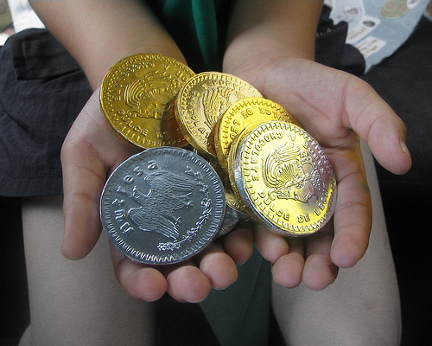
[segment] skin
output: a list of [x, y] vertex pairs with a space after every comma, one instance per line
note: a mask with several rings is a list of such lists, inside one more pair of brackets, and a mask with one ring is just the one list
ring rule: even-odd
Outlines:
[[[324, 148], [335, 170], [338, 184], [338, 198], [333, 221], [325, 230], [305, 239], [287, 239], [272, 233], [260, 226], [244, 225], [217, 241], [197, 258], [180, 265], [159, 269], [134, 263], [112, 248], [111, 253], [116, 277], [123, 288], [133, 297], [147, 301], [158, 300], [166, 291], [177, 301], [199, 302], [207, 296], [212, 286], [221, 290], [237, 280], [236, 264], [243, 263], [251, 256], [254, 242], [263, 256], [273, 263], [272, 271], [275, 282], [288, 287], [295, 287], [302, 281], [313, 290], [323, 289], [335, 280], [339, 268], [350, 268], [362, 257], [367, 248], [371, 225], [371, 204], [360, 149], [360, 137], [367, 142], [378, 161], [390, 171], [398, 174], [406, 172], [410, 168], [411, 162], [405, 143], [405, 128], [403, 123], [386, 103], [366, 83], [355, 77], [313, 62], [315, 32], [322, 1], [293, 1], [238, 0], [234, 6], [223, 67], [224, 72], [236, 75], [252, 84], [266, 97], [284, 106]], [[102, 229], [99, 219], [99, 198], [106, 179], [113, 170], [137, 150], [118, 139], [106, 124], [100, 109], [97, 89], [108, 69], [121, 58], [136, 53], [148, 52], [164, 54], [186, 63], [182, 54], [173, 41], [147, 9], [133, 0], [89, 1], [33, 1], [32, 5], [46, 25], [82, 66], [95, 92], [77, 118], [64, 142], [61, 156], [64, 178], [64, 234], [62, 252], [67, 258], [78, 259], [85, 257], [97, 242]], [[251, 11], [244, 11], [246, 5]]]

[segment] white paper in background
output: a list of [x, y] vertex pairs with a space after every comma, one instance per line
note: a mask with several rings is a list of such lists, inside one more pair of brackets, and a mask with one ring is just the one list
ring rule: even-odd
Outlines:
[[363, 15], [360, 22], [356, 26], [352, 25], [352, 29], [349, 29], [346, 42], [350, 44], [354, 44], [369, 35], [377, 28], [380, 23], [380, 19], [376, 17], [372, 17], [367, 15]]
[[380, 39], [370, 35], [363, 40], [359, 42], [356, 46], [364, 57], [367, 59], [373, 54], [377, 53], [378, 52], [386, 45], [386, 41], [384, 41]]
[[351, 44], [357, 47], [365, 58], [366, 64], [366, 72], [373, 66], [379, 63], [385, 58], [393, 54], [408, 38], [412, 33], [424, 12], [430, 0], [326, 0], [323, 2], [332, 8], [330, 16], [335, 24], [345, 20], [348, 24], [348, 28], [347, 43]]

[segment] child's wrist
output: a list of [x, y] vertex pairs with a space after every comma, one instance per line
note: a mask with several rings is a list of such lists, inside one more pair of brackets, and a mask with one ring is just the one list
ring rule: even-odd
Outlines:
[[279, 48], [273, 48], [267, 50], [263, 48], [262, 50], [258, 50], [254, 52], [242, 52], [238, 51], [236, 52], [232, 51], [225, 54], [223, 64], [223, 71], [240, 77], [247, 80], [247, 74], [257, 75], [257, 71], [261, 71], [268, 68], [270, 66], [274, 66], [281, 60], [286, 61], [290, 59], [295, 60], [301, 59], [314, 61], [314, 54], [300, 49]]
[[230, 43], [225, 52], [223, 63], [223, 68], [224, 72], [235, 74], [236, 71], [254, 68], [260, 66], [266, 65], [280, 59], [290, 59], [288, 58], [299, 59], [314, 60], [314, 40], [307, 40], [310, 42], [301, 42], [285, 40], [272, 40], [265, 35], [246, 35], [246, 34]]

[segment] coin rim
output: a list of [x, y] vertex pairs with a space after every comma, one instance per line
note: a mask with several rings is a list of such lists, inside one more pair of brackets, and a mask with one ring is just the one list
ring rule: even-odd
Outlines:
[[[306, 131], [297, 125], [281, 121], [271, 121], [262, 124], [251, 130], [242, 140], [236, 152], [234, 172], [235, 182], [240, 196], [254, 219], [263, 223], [272, 231], [283, 236], [301, 237], [310, 235], [315, 233], [322, 229], [330, 220], [334, 212], [337, 193], [337, 187], [335, 175], [333, 170], [331, 171], [329, 181], [334, 181], [334, 187], [328, 199], [328, 206], [325, 214], [321, 217], [320, 221], [312, 231], [309, 229], [305, 229], [301, 231], [291, 231], [288, 229], [283, 229], [277, 226], [260, 212], [250, 197], [244, 183], [241, 159], [248, 138], [252, 135], [254, 131], [259, 131], [259, 128], [268, 126], [272, 124], [293, 127], [304, 133], [309, 137], [321, 148], [316, 140]], [[327, 156], [323, 150], [326, 160], [330, 163]]]
[[[116, 135], [125, 142], [132, 145], [137, 148], [142, 149], [148, 149], [161, 146], [167, 146], [167, 144], [161, 143], [161, 145], [148, 146], [144, 146], [131, 139], [124, 134], [112, 123], [110, 115], [111, 114], [108, 110], [104, 98], [108, 98], [109, 94], [104, 86], [110, 82], [113, 74], [119, 70], [120, 66], [133, 59], [153, 60], [160, 61], [165, 61], [184, 70], [184, 71], [192, 75], [188, 79], [194, 76], [195, 72], [190, 67], [175, 59], [165, 55], [156, 53], [138, 53], [123, 58], [116, 62], [106, 73], [99, 89], [99, 101], [102, 113], [107, 123]], [[186, 138], [179, 138], [180, 144], [176, 145], [176, 147], [182, 147], [188, 144]], [[175, 110], [175, 98], [173, 98], [170, 103], [172, 102]], [[179, 128], [179, 133], [183, 133], [180, 130]]]
[[233, 120], [238, 120], [238, 113], [240, 112], [248, 106], [253, 107], [259, 105], [273, 109], [276, 111], [280, 111], [281, 115], [286, 115], [286, 119], [279, 119], [275, 118], [271, 115], [264, 114], [262, 118], [257, 118], [259, 114], [253, 114], [244, 120], [252, 121], [247, 126], [246, 121], [241, 123], [242, 128], [240, 129], [239, 133], [249, 125], [254, 125], [256, 126], [264, 122], [275, 120], [284, 121], [298, 125], [300, 125], [296, 118], [281, 105], [273, 101], [263, 97], [247, 97], [239, 100], [232, 104], [220, 118], [215, 127], [214, 134], [214, 139], [213, 139], [216, 155], [223, 168], [228, 169], [225, 163], [229, 152], [229, 148], [233, 141], [232, 139], [228, 146], [223, 145], [222, 134], [222, 127], [231, 127]]
[[207, 144], [211, 131], [206, 133], [207, 137], [205, 143], [201, 143], [197, 140], [189, 127], [183, 121], [188, 112], [187, 107], [183, 107], [182, 105], [187, 102], [185, 94], [189, 85], [197, 85], [196, 79], [202, 78], [205, 80], [215, 79], [215, 75], [219, 79], [228, 77], [239, 82], [238, 84], [242, 84], [241, 87], [246, 88], [257, 93], [257, 97], [262, 97], [262, 94], [254, 86], [242, 79], [232, 74], [214, 71], [204, 72], [198, 73], [191, 77], [183, 86], [179, 92], [176, 99], [175, 115], [181, 131], [183, 135], [195, 149], [197, 149], [200, 154], [207, 158], [216, 157], [216, 153], [211, 152]]
[[[223, 222], [226, 210], [225, 194], [222, 183], [217, 173], [205, 159], [198, 155], [185, 149], [175, 147], [163, 146], [148, 149], [130, 157], [119, 165], [110, 175], [105, 184], [100, 198], [99, 207], [99, 212], [100, 218], [103, 228], [109, 239], [118, 251], [134, 262], [149, 265], [163, 266], [175, 264], [186, 261], [200, 253], [208, 247], [217, 236]], [[213, 220], [208, 220], [209, 223], [215, 222], [213, 229], [209, 228], [213, 235], [206, 241], [206, 244], [200, 247], [199, 251], [192, 252], [187, 256], [171, 261], [149, 261], [142, 259], [133, 256], [118, 243], [110, 232], [113, 227], [109, 225], [104, 216], [104, 198], [108, 192], [106, 192], [109, 182], [115, 179], [115, 174], [120, 171], [122, 166], [136, 159], [137, 157], [152, 154], [152, 151], [160, 151], [158, 150], [175, 152], [180, 156], [185, 158], [190, 157], [195, 159], [195, 164], [199, 165], [198, 162], [209, 170], [212, 176], [208, 177], [214, 187], [218, 185], [220, 189], [212, 188], [216, 195], [212, 196], [217, 206], [220, 205], [220, 211], [214, 213]], [[118, 230], [114, 228], [114, 232], [117, 234]], [[158, 257], [156, 255], [152, 257]]]

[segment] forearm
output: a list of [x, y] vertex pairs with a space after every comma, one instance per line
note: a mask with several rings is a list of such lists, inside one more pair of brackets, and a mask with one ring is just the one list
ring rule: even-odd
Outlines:
[[105, 74], [114, 63], [127, 56], [138, 53], [161, 53], [172, 57], [180, 61], [185, 62], [182, 54], [174, 42], [161, 26], [151, 12], [140, 1], [132, 0], [66, 0], [62, 1], [30, 1], [33, 7], [46, 26], [74, 57], [83, 69], [94, 89], [99, 86]]
[[322, 0], [237, 0], [234, 6], [227, 39], [227, 46], [224, 61], [224, 70], [228, 72], [235, 71], [240, 67], [248, 69], [248, 62], [253, 65], [258, 61], [276, 58], [282, 56], [314, 60], [314, 46], [316, 29], [322, 5]]

